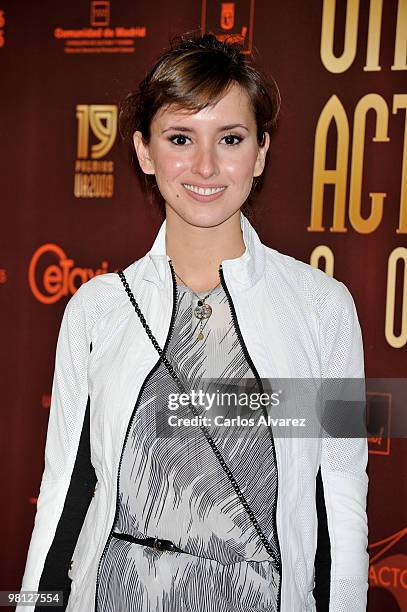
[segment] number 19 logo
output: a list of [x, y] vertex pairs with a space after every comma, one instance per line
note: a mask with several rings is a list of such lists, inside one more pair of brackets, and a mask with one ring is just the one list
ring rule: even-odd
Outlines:
[[99, 142], [90, 146], [90, 157], [94, 159], [98, 159], [104, 156], [109, 152], [113, 145], [117, 134], [117, 106], [113, 105], [85, 105], [81, 104], [76, 106], [76, 117], [78, 121], [77, 158], [89, 158], [89, 135], [90, 129]]

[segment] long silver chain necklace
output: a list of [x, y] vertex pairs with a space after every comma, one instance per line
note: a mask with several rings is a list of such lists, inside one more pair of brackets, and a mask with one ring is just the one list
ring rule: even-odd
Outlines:
[[[197, 305], [194, 310], [194, 314], [199, 320], [200, 329], [199, 333], [197, 337], [198, 340], [203, 340], [204, 336], [202, 331], [203, 327], [203, 319], [209, 319], [212, 313], [212, 308], [209, 304], [205, 303], [207, 298], [212, 294], [212, 292], [221, 284], [219, 283], [203, 298], [199, 296], [189, 287], [197, 299]], [[175, 275], [181, 280], [184, 285], [188, 287], [183, 279], [176, 273], [174, 268]]]

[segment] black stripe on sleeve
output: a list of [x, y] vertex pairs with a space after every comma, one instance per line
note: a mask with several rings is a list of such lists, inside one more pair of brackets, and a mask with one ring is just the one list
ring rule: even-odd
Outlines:
[[[90, 503], [94, 493], [96, 482], [96, 474], [90, 459], [90, 397], [88, 396], [87, 405], [79, 444], [75, 463], [63, 509], [54, 538], [46, 558], [38, 589], [40, 591], [62, 590], [64, 595], [64, 607], [58, 607], [58, 610], [66, 610], [71, 586], [71, 581], [68, 575], [69, 565]], [[42, 606], [36, 605], [35, 610], [39, 612], [49, 611], [49, 606]], [[92, 350], [92, 343], [89, 349]]]
[[316, 606], [317, 612], [329, 612], [330, 590], [331, 558], [331, 550], [326, 511], [323, 482], [320, 467], [316, 479], [316, 505], [318, 524], [318, 529], [317, 548], [315, 558], [315, 587], [313, 592], [316, 602]]

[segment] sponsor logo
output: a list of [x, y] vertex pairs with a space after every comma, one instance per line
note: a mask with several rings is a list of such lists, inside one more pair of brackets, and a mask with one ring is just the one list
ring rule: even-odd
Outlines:
[[222, 30], [230, 30], [234, 27], [235, 5], [233, 2], [228, 2], [226, 3], [222, 2], [221, 5], [220, 22], [220, 26]]
[[5, 45], [5, 29], [4, 31], [5, 25], [5, 11], [0, 9], [0, 48], [4, 47]]
[[[370, 587], [382, 588], [389, 591], [398, 605], [400, 610], [405, 610], [407, 602], [407, 556], [403, 553], [402, 541], [407, 534], [407, 528], [404, 528], [399, 531], [379, 541], [369, 544], [370, 559], [369, 576], [369, 583]], [[383, 558], [383, 555], [396, 546], [399, 550], [390, 556]]]
[[[115, 141], [117, 133], [117, 105], [90, 105], [80, 104], [76, 106], [77, 130], [77, 158], [75, 162], [74, 187], [74, 197], [79, 198], [112, 198], [114, 190], [114, 164], [112, 160], [100, 159], [109, 153]], [[90, 143], [91, 136], [95, 142]]]
[[380, 455], [390, 455], [390, 442], [392, 393], [372, 392], [366, 392], [366, 408], [367, 428], [369, 432], [368, 443], [369, 453]]
[[237, 7], [235, 2], [210, 3], [206, 0], [202, 0], [201, 19], [201, 32], [212, 32], [219, 40], [228, 40], [228, 42], [237, 42], [243, 45], [243, 49], [242, 53], [250, 54], [252, 50], [254, 15], [254, 0], [249, 0], [239, 3]]
[[[30, 288], [33, 294], [38, 301], [44, 304], [54, 304], [63, 297], [76, 292], [80, 285], [86, 282], [92, 277], [109, 272], [107, 261], [102, 261], [100, 267], [95, 270], [91, 268], [75, 266], [75, 260], [68, 257], [61, 247], [52, 243], [46, 243], [37, 249], [33, 255], [30, 262], [28, 272], [28, 280]], [[79, 279], [79, 285], [76, 284]]]
[[110, 22], [110, 1], [102, 0], [96, 0], [91, 2], [90, 10], [91, 8], [90, 22], [93, 27], [104, 26], [109, 26]]
[[90, 5], [90, 16], [89, 25], [78, 29], [68, 28], [57, 26], [54, 30], [54, 38], [64, 41], [64, 52], [68, 54], [79, 54], [134, 53], [135, 51], [135, 39], [146, 37], [146, 26], [125, 26], [119, 25], [111, 26], [110, 22], [111, 20], [110, 1], [102, 0], [91, 0]]

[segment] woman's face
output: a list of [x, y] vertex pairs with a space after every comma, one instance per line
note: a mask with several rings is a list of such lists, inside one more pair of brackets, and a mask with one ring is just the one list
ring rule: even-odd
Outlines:
[[[166, 203], [167, 216], [174, 213], [191, 225], [205, 227], [215, 226], [228, 219], [239, 210], [249, 195], [254, 177], [262, 173], [269, 144], [269, 134], [265, 132], [265, 144], [260, 148], [257, 142], [255, 118], [246, 92], [235, 83], [226, 95], [214, 105], [194, 114], [169, 109], [158, 111], [151, 123], [151, 136], [149, 145], [144, 145], [139, 131], [134, 133], [134, 143], [141, 168], [147, 174], [155, 174], [157, 185]], [[218, 193], [210, 195], [195, 193], [200, 188], [222, 189]]]

